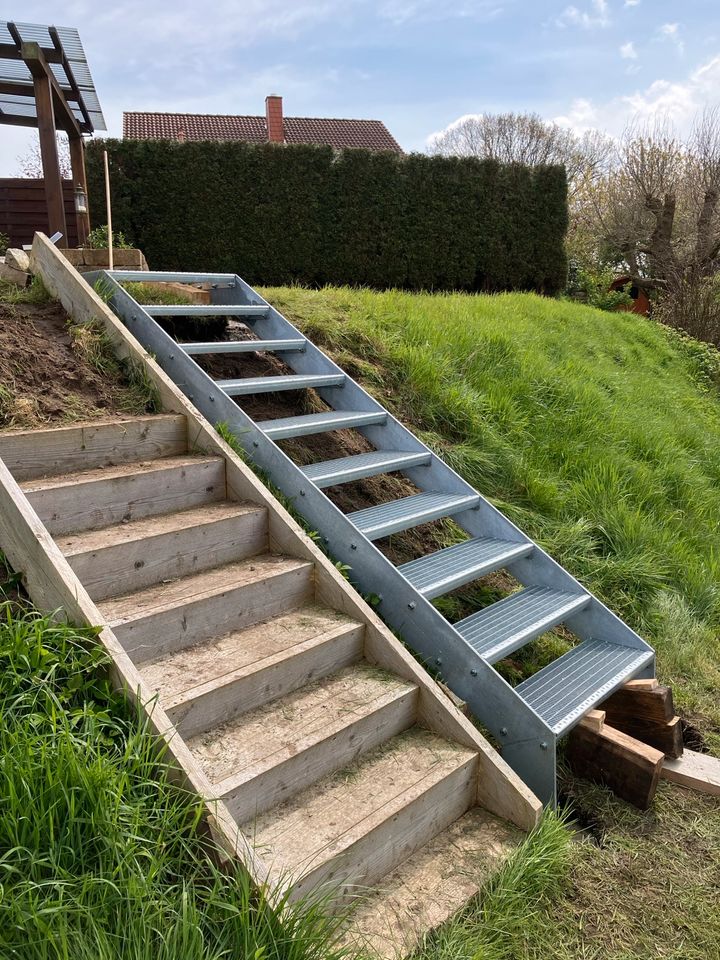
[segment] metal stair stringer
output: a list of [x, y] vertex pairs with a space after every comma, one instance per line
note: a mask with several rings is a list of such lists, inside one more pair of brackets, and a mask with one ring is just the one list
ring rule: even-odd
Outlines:
[[[317, 391], [333, 410], [361, 413], [369, 420], [356, 428], [378, 449], [416, 455], [402, 471], [421, 491], [441, 492], [463, 506], [445, 512], [472, 538], [495, 538], [506, 545], [528, 546], [503, 566], [522, 584], [536, 591], [546, 589], [582, 599], [563, 622], [590, 647], [550, 664], [556, 671], [536, 681], [523, 697], [523, 686], [513, 689], [436, 608], [353, 522], [352, 515], [344, 515], [264, 431], [262, 425], [245, 414], [222, 388], [196, 364], [189, 352], [170, 337], [114, 278], [140, 279], [139, 274], [101, 274], [112, 289], [110, 304], [181, 389], [213, 424], [225, 422], [252, 459], [294, 503], [303, 517], [320, 532], [331, 555], [351, 567], [353, 582], [365, 593], [380, 596], [379, 612], [468, 705], [501, 745], [503, 756], [545, 803], [555, 801], [556, 741], [597, 702], [630, 677], [654, 674], [653, 649], [448, 466], [242, 280], [229, 283], [227, 274], [212, 293], [214, 315], [220, 306], [262, 308], [252, 312], [252, 331], [264, 342], [304, 339], [306, 346], [282, 357], [298, 378], [327, 377], [334, 386], [318, 385]], [[557, 724], [542, 716], [546, 686], [562, 711], [564, 683], [579, 692]], [[142, 279], [200, 282], [199, 277], [212, 282], [212, 275], [145, 274]], [[575, 702], [590, 682], [589, 696]], [[593, 664], [599, 680], [593, 685]]]

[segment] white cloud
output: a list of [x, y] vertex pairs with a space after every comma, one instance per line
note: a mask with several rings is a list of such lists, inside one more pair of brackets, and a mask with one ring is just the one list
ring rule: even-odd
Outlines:
[[634, 7], [639, 5], [641, 1], [642, 0], [625, 0], [624, 5], [626, 7]]
[[441, 4], [434, 0], [381, 0], [377, 10], [380, 17], [393, 23], [399, 25], [412, 21], [426, 22], [461, 18], [485, 21], [493, 19], [503, 13], [507, 4], [507, 0], [466, 0], [449, 4]]
[[680, 24], [676, 22], [672, 23], [666, 23], [660, 26], [657, 32], [660, 39], [667, 40], [675, 45], [679, 53], [684, 53], [684, 43], [680, 35]]
[[577, 99], [572, 102], [566, 114], [554, 118], [559, 124], [572, 128], [581, 133], [589, 129], [599, 129], [618, 137], [631, 119], [648, 120], [656, 116], [664, 116], [674, 123], [681, 133], [688, 133], [695, 116], [706, 107], [720, 104], [720, 53], [692, 72], [684, 82], [671, 82], [664, 80], [657, 80], [644, 89], [600, 103], [585, 99]]
[[584, 10], [572, 5], [567, 6], [557, 19], [556, 24], [562, 27], [570, 25], [579, 26], [585, 29], [608, 26], [611, 22], [607, 0], [592, 0], [590, 7]]
[[634, 41], [630, 41], [622, 45], [619, 49], [621, 57], [624, 59], [637, 59], [638, 55], [634, 45]]

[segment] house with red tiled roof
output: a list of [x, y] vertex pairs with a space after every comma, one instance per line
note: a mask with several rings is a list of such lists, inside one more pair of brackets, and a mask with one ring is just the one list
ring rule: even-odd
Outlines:
[[123, 113], [123, 136], [127, 139], [146, 140], [209, 141], [242, 141], [254, 143], [319, 144], [328, 145], [337, 150], [355, 148], [403, 153], [402, 149], [380, 120], [284, 117], [282, 97], [273, 95], [266, 97], [266, 116], [130, 112]]

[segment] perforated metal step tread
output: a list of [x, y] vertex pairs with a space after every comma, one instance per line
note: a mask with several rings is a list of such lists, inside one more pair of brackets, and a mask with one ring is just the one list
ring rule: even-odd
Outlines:
[[586, 640], [515, 688], [516, 692], [540, 715], [556, 735], [566, 732], [589, 710], [603, 700], [646, 665], [653, 661], [653, 651], [620, 645], [592, 638]]
[[187, 355], [201, 355], [230, 354], [256, 352], [299, 352], [305, 350], [307, 342], [303, 339], [279, 339], [275, 340], [258, 340], [220, 341], [184, 343], [178, 344]]
[[453, 515], [476, 506], [480, 501], [479, 495], [463, 495], [434, 492], [428, 492], [371, 507], [348, 514], [348, 518], [369, 540], [375, 540], [436, 519]]
[[426, 452], [405, 452], [388, 450], [390, 451], [375, 451], [354, 456], [336, 459], [303, 467], [303, 472], [317, 486], [322, 488], [384, 473], [388, 473], [430, 463], [431, 455]]
[[456, 623], [455, 627], [464, 639], [489, 663], [494, 663], [561, 622], [568, 616], [586, 606], [590, 601], [589, 595], [564, 593], [545, 587], [530, 587], [508, 597]]
[[262, 421], [257, 422], [258, 428], [270, 438], [274, 440], [279, 440], [345, 429], [351, 429], [369, 425], [380, 425], [386, 423], [388, 414], [384, 411], [369, 412], [359, 411], [330, 411], [332, 412]]
[[514, 542], [488, 538], [474, 538], [401, 565], [398, 569], [422, 595], [429, 599], [439, 596], [495, 570], [499, 569], [508, 563], [532, 552], [533, 544], [529, 542]]
[[264, 305], [227, 305], [193, 304], [169, 305], [151, 304], [142, 306], [146, 313], [153, 317], [175, 316], [180, 317], [197, 317], [230, 316], [248, 318], [257, 318], [267, 316], [270, 308]]
[[326, 374], [324, 375], [281, 375], [265, 377], [255, 377], [216, 381], [218, 386], [229, 396], [234, 396], [252, 394], [333, 386], [342, 386], [346, 379], [345, 374]]

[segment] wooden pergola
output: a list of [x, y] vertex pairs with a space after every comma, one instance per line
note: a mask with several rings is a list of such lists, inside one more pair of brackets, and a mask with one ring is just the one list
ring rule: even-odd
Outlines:
[[[59, 245], [67, 246], [67, 231], [57, 139], [57, 131], [62, 129], [68, 135], [73, 182], [76, 190], [87, 198], [84, 137], [99, 129], [106, 129], [103, 116], [78, 33], [74, 29], [0, 21], [0, 124], [38, 128], [50, 233], [62, 233]], [[76, 215], [81, 244], [89, 232], [89, 215], [87, 210]]]

